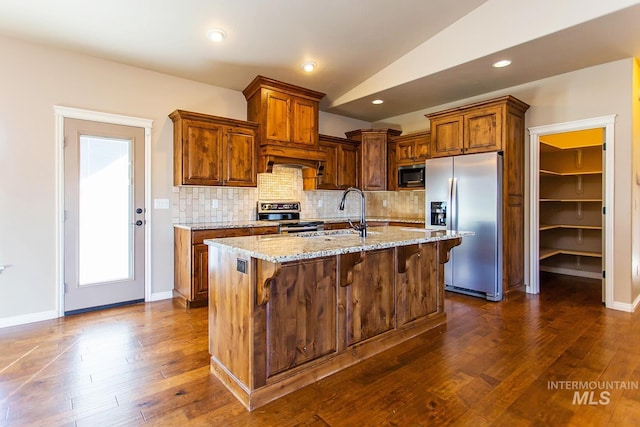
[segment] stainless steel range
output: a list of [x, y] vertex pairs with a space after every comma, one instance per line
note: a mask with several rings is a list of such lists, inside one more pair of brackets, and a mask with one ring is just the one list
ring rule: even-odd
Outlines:
[[314, 231], [323, 230], [324, 226], [324, 222], [320, 221], [308, 221], [300, 220], [300, 202], [294, 201], [257, 201], [257, 219], [260, 220], [277, 222], [279, 227], [279, 232], [283, 234], [310, 231]]

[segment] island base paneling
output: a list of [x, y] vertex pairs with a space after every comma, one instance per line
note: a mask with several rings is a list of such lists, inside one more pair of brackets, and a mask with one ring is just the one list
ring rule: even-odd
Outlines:
[[[209, 282], [209, 334], [212, 372], [250, 411], [269, 402], [361, 361], [444, 323], [444, 263], [448, 261], [450, 249], [460, 243], [460, 237], [429, 243], [365, 251], [291, 262], [273, 263], [249, 257], [239, 252], [210, 245]], [[369, 315], [376, 319], [373, 328], [369, 325]]]

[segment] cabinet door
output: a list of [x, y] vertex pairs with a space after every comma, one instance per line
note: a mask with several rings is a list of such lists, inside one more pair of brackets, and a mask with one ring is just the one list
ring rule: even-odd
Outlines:
[[190, 120], [185, 120], [183, 126], [182, 144], [183, 144], [182, 152], [183, 184], [202, 185], [221, 185], [223, 180], [221, 168], [222, 162], [222, 154], [223, 126], [210, 123], [201, 122]]
[[371, 135], [363, 135], [361, 146], [362, 154], [362, 190], [386, 190], [387, 180], [387, 164], [386, 160], [387, 148], [387, 138], [385, 134], [375, 134]]
[[437, 281], [438, 265], [436, 243], [428, 243], [430, 244], [404, 246], [398, 248], [398, 323], [402, 325], [429, 315], [438, 311], [438, 290]]
[[192, 300], [203, 299], [207, 300], [208, 294], [208, 245], [204, 244], [197, 244], [193, 246], [192, 254], [193, 258], [192, 263], [193, 267], [192, 288]]
[[270, 282], [270, 297], [267, 306], [266, 320], [267, 324], [267, 377], [272, 376], [327, 354], [335, 352], [337, 348], [336, 317], [337, 290], [336, 273], [336, 256], [283, 264], [276, 279]]
[[407, 162], [411, 162], [416, 158], [415, 147], [415, 141], [411, 140], [408, 141], [396, 142], [396, 158], [398, 163]]
[[387, 191], [398, 191], [398, 163], [396, 149], [398, 144], [394, 142], [387, 143], [387, 157], [388, 161], [387, 170]]
[[465, 153], [478, 153], [483, 152], [498, 151], [502, 149], [501, 139], [502, 131], [502, 107], [486, 107], [464, 115], [464, 141]]
[[359, 174], [358, 165], [358, 147], [353, 145], [343, 144], [338, 151], [338, 167], [337, 174], [338, 178], [337, 183], [338, 188], [343, 189], [351, 187], [358, 187], [358, 178]]
[[441, 157], [455, 155], [463, 153], [463, 116], [452, 116], [454, 117], [434, 118], [431, 122], [431, 157]]
[[255, 133], [250, 129], [246, 129], [233, 127], [226, 129], [226, 138], [224, 163], [224, 181], [226, 185], [239, 186], [257, 186], [256, 159], [256, 142]]
[[[392, 329], [395, 327], [395, 300], [394, 291], [395, 277], [394, 248], [364, 252], [363, 260], [352, 268], [352, 282], [347, 286], [344, 306], [346, 318], [346, 346], [352, 345]], [[341, 258], [341, 270], [344, 264]], [[345, 259], [350, 256], [340, 255]]]
[[317, 132], [318, 109], [317, 102], [309, 101], [304, 99], [293, 97], [292, 100], [292, 116], [291, 120], [292, 130], [291, 132], [292, 136], [291, 142], [298, 144], [311, 145], [317, 145]]
[[425, 138], [421, 138], [416, 141], [415, 146], [415, 150], [416, 156], [418, 160], [425, 160], [431, 158], [431, 149], [430, 136]]
[[326, 154], [326, 160], [324, 163], [324, 170], [322, 175], [318, 179], [317, 189], [338, 189], [338, 173], [339, 169], [337, 164], [338, 160], [338, 154], [339, 148], [338, 144], [320, 141], [319, 141], [318, 149]]
[[266, 122], [266, 139], [284, 142], [289, 142], [291, 139], [290, 131], [291, 127], [290, 117], [291, 97], [288, 95], [274, 91], [266, 90], [267, 115]]

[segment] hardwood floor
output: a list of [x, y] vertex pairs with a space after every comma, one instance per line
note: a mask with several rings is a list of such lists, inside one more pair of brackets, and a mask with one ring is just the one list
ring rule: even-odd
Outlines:
[[640, 424], [640, 315], [604, 309], [601, 303], [599, 282], [560, 276], [547, 276], [539, 296], [517, 294], [498, 304], [462, 295], [446, 294], [447, 325], [420, 336], [404, 344], [289, 395], [250, 413], [208, 372], [207, 327], [207, 308], [187, 309], [172, 301], [163, 301], [70, 316], [57, 320], [0, 330], [0, 426], [60, 426], [154, 425], [263, 426], [410, 426], [443, 425], [628, 426]]

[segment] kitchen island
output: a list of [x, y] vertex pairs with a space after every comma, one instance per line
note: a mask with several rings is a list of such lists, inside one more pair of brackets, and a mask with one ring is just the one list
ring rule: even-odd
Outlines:
[[444, 270], [451, 248], [460, 244], [463, 236], [472, 236], [472, 232], [441, 231], [392, 226], [369, 228], [367, 237], [363, 238], [351, 230], [341, 230], [284, 235], [254, 236], [205, 240], [209, 253], [209, 350], [211, 357], [211, 370], [249, 410], [254, 409], [444, 323]]

